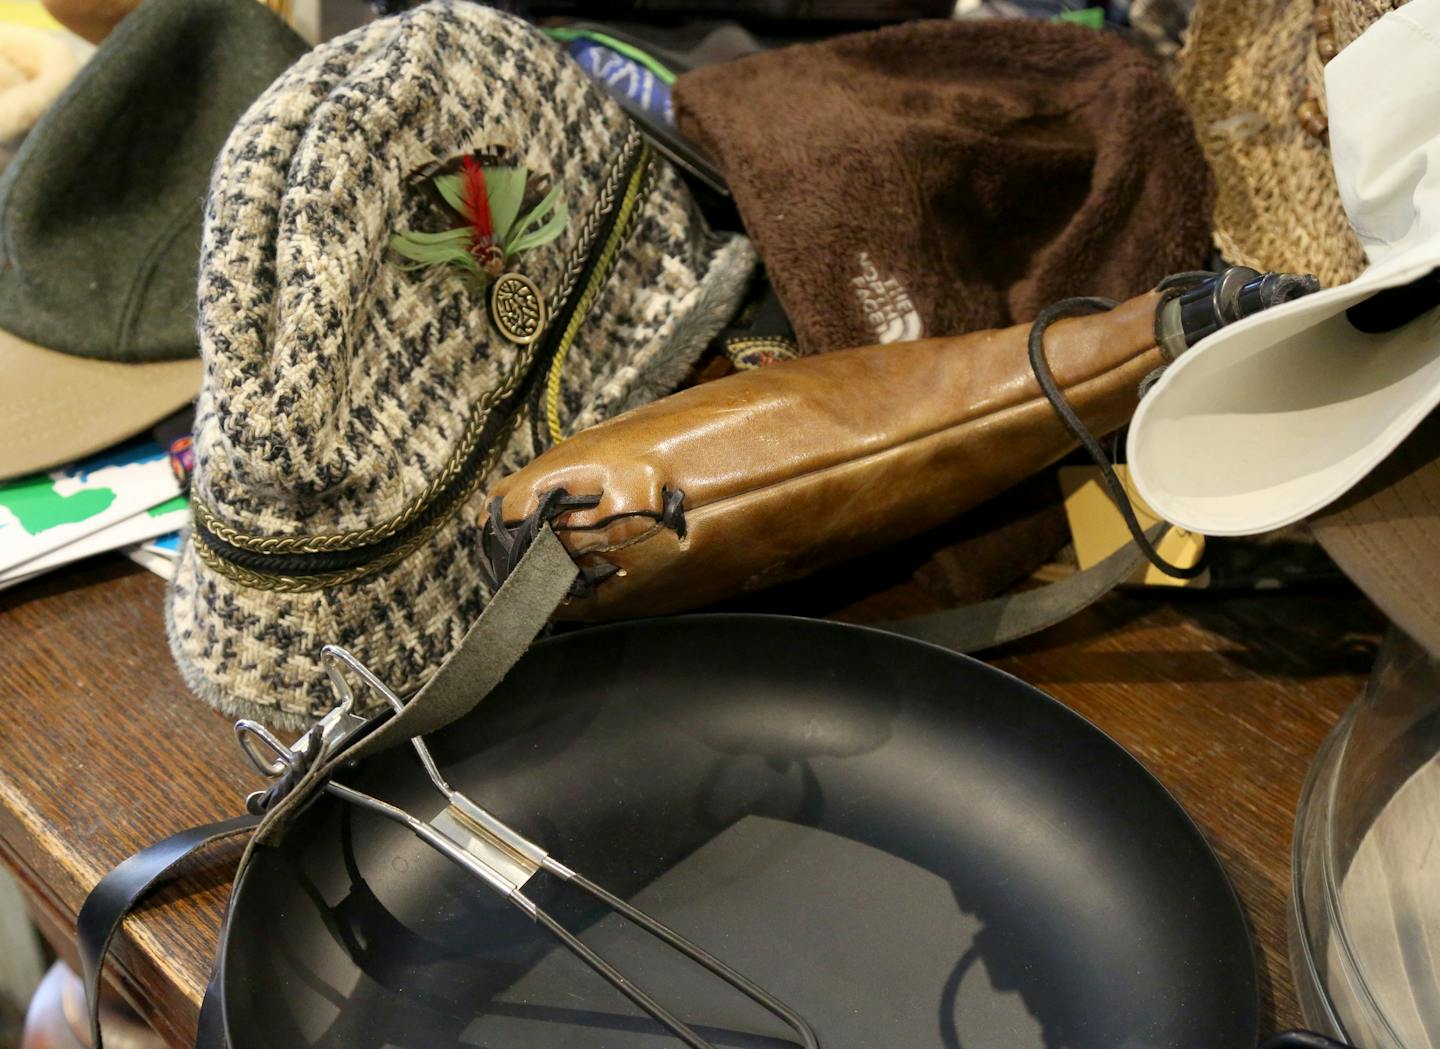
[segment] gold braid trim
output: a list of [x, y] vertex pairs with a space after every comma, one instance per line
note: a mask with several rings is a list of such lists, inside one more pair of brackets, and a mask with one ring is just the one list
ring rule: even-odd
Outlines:
[[[357, 581], [391, 566], [407, 557], [436, 534], [454, 515], [450, 514], [438, 518], [397, 548], [372, 562], [339, 571], [300, 577], [262, 573], [230, 562], [209, 547], [201, 537], [192, 536], [191, 542], [200, 558], [210, 569], [251, 589], [283, 593], [305, 593]], [[481, 479], [493, 469], [503, 449], [526, 414], [521, 411], [502, 434], [483, 464], [471, 477], [457, 499], [456, 508], [462, 507], [472, 496]]]
[[553, 445], [566, 439], [560, 417], [559, 399], [564, 368], [569, 351], [590, 311], [614, 268], [617, 256], [635, 228], [641, 200], [650, 190], [652, 171], [649, 144], [641, 144], [642, 153], [633, 176], [619, 204], [619, 214], [608, 241], [603, 247], [592, 276], [562, 334], [551, 362], [546, 387], [545, 408], [548, 432]]
[[475, 447], [495, 402], [513, 393], [529, 368], [534, 351], [527, 351], [499, 387], [487, 392], [470, 417], [459, 445], [437, 477], [395, 517], [374, 526], [354, 532], [313, 536], [259, 536], [244, 534], [225, 524], [202, 502], [194, 500], [195, 518], [208, 532], [227, 544], [258, 553], [273, 554], [342, 551], [384, 540], [404, 528], [417, 516], [456, 478]]

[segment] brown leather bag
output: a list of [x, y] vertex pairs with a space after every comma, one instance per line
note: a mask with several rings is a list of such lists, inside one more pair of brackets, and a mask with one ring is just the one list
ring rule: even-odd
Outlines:
[[[561, 607], [561, 619], [601, 620], [679, 611], [776, 584], [927, 530], [957, 516], [1061, 458], [1077, 445], [1039, 385], [1027, 355], [1030, 324], [962, 336], [844, 350], [738, 374], [686, 390], [601, 424], [556, 446], [492, 489], [488, 507], [501, 506], [508, 531], [543, 514], [594, 585]], [[1125, 424], [1137, 404], [1139, 384], [1163, 359], [1154, 332], [1159, 293], [1146, 293], [1105, 314], [1059, 320], [1044, 335], [1045, 358], [1066, 399], [1091, 432], [1105, 434]]]

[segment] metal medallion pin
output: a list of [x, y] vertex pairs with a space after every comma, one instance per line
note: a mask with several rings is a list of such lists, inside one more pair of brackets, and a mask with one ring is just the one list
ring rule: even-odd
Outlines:
[[492, 283], [490, 294], [490, 311], [492, 322], [501, 335], [512, 342], [525, 345], [535, 342], [545, 330], [548, 312], [544, 298], [538, 287], [530, 278], [515, 272], [505, 272]]

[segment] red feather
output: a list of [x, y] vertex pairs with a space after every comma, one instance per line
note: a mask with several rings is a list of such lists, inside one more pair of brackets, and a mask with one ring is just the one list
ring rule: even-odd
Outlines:
[[473, 156], [466, 155], [462, 162], [464, 182], [463, 198], [470, 210], [473, 229], [472, 250], [477, 254], [494, 246], [494, 232], [485, 177], [483, 169]]
[[471, 254], [478, 260], [482, 268], [492, 277], [498, 277], [503, 270], [503, 253], [496, 243], [492, 217], [488, 200], [488, 192], [483, 168], [473, 156], [467, 155], [462, 160], [464, 187], [462, 198], [471, 212], [472, 232]]

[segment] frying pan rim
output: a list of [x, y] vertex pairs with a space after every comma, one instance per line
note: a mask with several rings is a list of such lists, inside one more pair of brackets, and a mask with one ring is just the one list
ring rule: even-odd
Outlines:
[[[876, 626], [779, 613], [725, 612], [701, 612], [588, 625], [537, 639], [526, 653], [578, 637], [639, 630], [659, 624], [692, 626], [737, 622], [747, 625], [767, 622], [842, 634], [860, 632], [890, 643], [908, 643], [1005, 678], [1085, 729], [1096, 734], [1147, 780], [1201, 846], [1206, 861], [1224, 889], [1222, 894], [1234, 914], [1245, 950], [1240, 961], [1246, 966], [1245, 981], [1250, 990], [1245, 1004], [1249, 1012], [1244, 1045], [1258, 1045], [1261, 1016], [1259, 965], [1256, 955], [1256, 944], [1246, 910], [1233, 882], [1204, 831], [1164, 783], [1126, 747], [1098, 725], [1047, 692], [1009, 672], [977, 658], [932, 642], [896, 633]], [[204, 1004], [218, 1006], [224, 1045], [205, 1049], [228, 1049], [232, 1045], [228, 999], [224, 992], [232, 918], [243, 895], [246, 879], [253, 865], [248, 864], [235, 879], [223, 919], [210, 988], [214, 989], [216, 1001]]]

